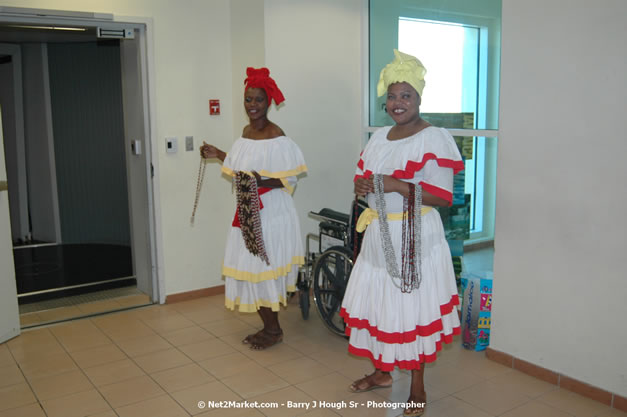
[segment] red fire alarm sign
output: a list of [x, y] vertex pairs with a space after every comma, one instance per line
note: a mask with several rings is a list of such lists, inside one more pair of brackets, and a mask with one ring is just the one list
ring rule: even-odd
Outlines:
[[220, 115], [220, 103], [218, 99], [212, 99], [210, 100], [209, 101], [209, 105], [210, 115]]

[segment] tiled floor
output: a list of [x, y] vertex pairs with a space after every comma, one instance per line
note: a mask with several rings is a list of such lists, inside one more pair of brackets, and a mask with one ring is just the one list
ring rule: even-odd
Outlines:
[[[99, 417], [258, 416], [398, 416], [403, 410], [367, 407], [368, 401], [378, 405], [403, 402], [408, 398], [409, 374], [395, 371], [393, 387], [360, 394], [348, 393], [347, 388], [351, 381], [371, 371], [370, 362], [348, 355], [345, 340], [328, 332], [313, 311], [308, 322], [302, 319], [297, 305], [291, 305], [279, 315], [286, 335], [283, 343], [265, 351], [252, 351], [240, 342], [244, 336], [257, 328], [259, 321], [256, 315], [229, 312], [223, 306], [223, 296], [216, 296], [177, 304], [150, 307], [26, 331], [20, 336], [0, 346], [0, 417]], [[627, 417], [625, 414], [488, 360], [480, 353], [463, 350], [458, 339], [443, 350], [437, 362], [427, 366], [426, 377], [428, 400], [426, 417], [569, 417]], [[199, 408], [200, 401], [232, 401], [241, 406], [252, 402], [277, 404], [278, 408], [249, 409], [237, 408], [215, 409]], [[301, 407], [288, 407], [288, 402], [300, 403]], [[350, 408], [350, 403], [367, 405]]]

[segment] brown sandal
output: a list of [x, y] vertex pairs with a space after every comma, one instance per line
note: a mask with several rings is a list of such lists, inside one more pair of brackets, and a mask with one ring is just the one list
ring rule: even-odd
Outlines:
[[277, 333], [272, 333], [261, 331], [258, 336], [253, 338], [250, 343], [251, 344], [250, 349], [253, 350], [264, 350], [277, 344], [283, 341], [283, 332], [281, 331]]
[[261, 336], [263, 332], [263, 328], [262, 330], [260, 330], [256, 333], [247, 335], [242, 341], [243, 344], [252, 344], [256, 338], [262, 337]]
[[426, 407], [426, 394], [423, 402], [415, 402], [412, 400], [408, 400], [408, 403], [411, 403], [411, 405], [416, 405], [416, 407], [410, 407], [406, 408], [403, 412], [403, 416], [406, 417], [417, 417], [421, 416], [425, 413]]
[[[379, 384], [371, 383], [369, 378], [375, 375], [373, 374], [369, 375], [365, 375], [365, 377], [355, 381], [348, 387], [349, 392], [358, 393], [370, 391], [376, 389], [384, 388], [388, 388], [392, 386], [392, 383], [383, 385]], [[364, 388], [357, 388], [365, 381], [368, 385]]]

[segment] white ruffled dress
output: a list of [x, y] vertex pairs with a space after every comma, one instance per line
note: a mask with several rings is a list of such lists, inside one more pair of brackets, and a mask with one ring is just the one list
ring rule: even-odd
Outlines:
[[[451, 256], [439, 212], [434, 209], [422, 216], [421, 248], [422, 252], [422, 280], [420, 288], [409, 293], [402, 293], [388, 274], [382, 246], [378, 219], [373, 220], [366, 230], [360, 253], [351, 274], [340, 313], [347, 325], [346, 332], [350, 337], [349, 352], [359, 356], [370, 358], [376, 369], [391, 371], [396, 367], [409, 370], [420, 368], [422, 362], [434, 362], [443, 342], [450, 343], [454, 335], [460, 334], [460, 324], [456, 307], [459, 303]], [[423, 190], [452, 202], [453, 175], [463, 169], [463, 162], [453, 138], [445, 129], [429, 127], [408, 138], [391, 141], [386, 139], [391, 127], [384, 127], [375, 132], [361, 155], [355, 179], [369, 176], [374, 173], [389, 175], [422, 186]], [[389, 220], [388, 223], [398, 266], [401, 260], [402, 221]], [[403, 212], [403, 197], [397, 193], [385, 193], [388, 214]], [[367, 198], [370, 208], [376, 210], [374, 194], [369, 194]]]
[[225, 306], [233, 310], [238, 306], [240, 312], [255, 312], [261, 307], [267, 307], [279, 312], [280, 304], [287, 305], [287, 292], [294, 292], [299, 266], [304, 264], [304, 253], [299, 222], [291, 194], [297, 181], [297, 175], [307, 171], [303, 155], [300, 149], [289, 137], [281, 136], [276, 138], [261, 140], [242, 138], [236, 140], [223, 163], [222, 172], [233, 177], [236, 171], [257, 172], [265, 179], [270, 178], [280, 179], [286, 188], [274, 189], [260, 196], [263, 207], [260, 211], [260, 216], [264, 245], [270, 262], [268, 266], [262, 259], [251, 254], [246, 247], [239, 227], [232, 226], [228, 234], [222, 272], [225, 278]]

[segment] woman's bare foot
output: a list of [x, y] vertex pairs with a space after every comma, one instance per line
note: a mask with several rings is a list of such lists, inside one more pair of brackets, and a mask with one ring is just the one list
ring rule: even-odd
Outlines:
[[355, 381], [348, 388], [350, 392], [356, 393], [369, 391], [374, 389], [383, 388], [387, 388], [393, 385], [393, 379], [389, 373], [376, 370], [373, 373]]

